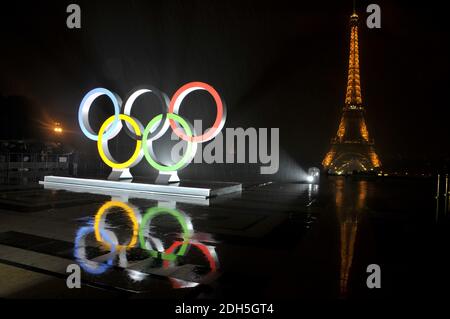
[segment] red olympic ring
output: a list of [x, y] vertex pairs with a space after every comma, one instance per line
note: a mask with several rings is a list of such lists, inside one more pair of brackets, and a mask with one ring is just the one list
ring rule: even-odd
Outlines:
[[177, 125], [174, 120], [170, 120], [171, 127], [177, 136], [186, 141], [197, 142], [205, 142], [210, 140], [216, 136], [220, 132], [224, 125], [226, 118], [226, 108], [225, 108], [221, 98], [216, 90], [211, 86], [202, 82], [190, 82], [179, 88], [171, 99], [169, 107], [169, 113], [173, 113], [178, 114], [183, 99], [190, 93], [196, 90], [205, 90], [211, 94], [215, 101], [217, 110], [215, 121], [211, 128], [207, 130], [205, 134], [190, 137], [185, 134]]

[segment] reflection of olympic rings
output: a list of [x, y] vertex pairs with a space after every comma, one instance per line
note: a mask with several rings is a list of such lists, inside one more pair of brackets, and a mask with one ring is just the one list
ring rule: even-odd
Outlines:
[[[216, 253], [214, 247], [205, 245], [201, 243], [192, 241], [189, 244], [199, 249], [206, 258], [208, 262], [210, 270], [208, 274], [216, 272], [218, 267], [218, 258]], [[175, 241], [165, 252], [167, 254], [172, 254], [178, 247], [182, 246], [183, 242], [179, 241]], [[182, 282], [175, 278], [170, 278], [174, 287], [177, 288], [182, 288], [183, 286]], [[164, 260], [163, 263], [163, 268], [170, 268], [174, 261]]]
[[104, 228], [105, 216], [110, 209], [114, 207], [118, 207], [122, 209], [126, 212], [130, 219], [133, 225], [133, 232], [130, 241], [127, 245], [117, 245], [115, 249], [119, 251], [125, 249], [133, 248], [137, 244], [137, 239], [139, 226], [139, 222], [133, 209], [125, 203], [117, 201], [108, 201], [100, 208], [95, 216], [94, 224], [95, 236], [96, 240], [104, 244], [109, 248], [112, 246], [103, 239], [102, 229]]
[[[74, 254], [75, 258], [79, 261], [81, 267], [87, 272], [94, 275], [103, 273], [112, 266], [113, 262], [113, 256], [104, 263], [100, 263], [91, 261], [87, 259], [86, 254], [85, 237], [89, 234], [95, 232], [94, 228], [90, 226], [82, 227], [77, 231], [75, 241], [74, 250]], [[110, 237], [113, 236], [112, 233], [108, 233], [102, 230], [102, 236], [109, 244], [111, 248], [111, 252], [114, 253], [116, 248], [116, 246]]]
[[[190, 244], [191, 245], [199, 249], [206, 258], [209, 264], [209, 266], [211, 270], [211, 272], [213, 272], [217, 271], [218, 258], [215, 252], [214, 247], [204, 245], [204, 244], [197, 242], [191, 241]], [[179, 247], [183, 245], [183, 242], [179, 241], [175, 241], [165, 252], [167, 254], [171, 254]], [[171, 261], [167, 260], [164, 260], [163, 263], [164, 268], [168, 268], [170, 265]]]
[[[193, 226], [189, 216], [183, 212], [173, 208], [161, 207], [160, 206], [147, 209], [145, 215], [141, 218], [137, 208], [130, 204], [117, 201], [108, 201], [99, 208], [94, 218], [93, 225], [79, 228], [76, 235], [74, 247], [74, 256], [80, 266], [85, 271], [93, 275], [98, 275], [105, 272], [114, 265], [123, 268], [128, 268], [128, 249], [136, 246], [138, 238], [140, 244], [140, 248], [149, 252], [150, 259], [155, 258], [162, 259], [162, 267], [168, 268], [175, 264], [177, 258], [186, 255], [191, 246], [195, 247], [202, 253], [209, 265], [209, 270], [208, 275], [217, 271], [219, 264], [218, 258], [214, 247], [205, 245], [199, 242], [192, 240], [193, 234]], [[174, 217], [182, 229], [182, 239], [176, 240], [171, 244], [169, 248], [165, 249], [162, 240], [150, 235], [151, 224], [154, 218], [161, 215], [168, 215]], [[128, 244], [119, 245], [119, 239], [112, 229], [107, 229], [106, 216], [115, 206], [126, 212], [133, 225], [132, 236]], [[88, 259], [87, 255], [86, 236], [94, 232], [96, 241], [100, 243], [104, 248], [109, 250], [108, 254], [98, 257], [98, 261]], [[169, 277], [174, 288], [192, 287], [192, 283], [186, 282], [180, 279]], [[130, 272], [133, 276], [133, 280], [142, 280], [142, 274]]]
[[[189, 240], [192, 236], [193, 230], [192, 224], [188, 216], [181, 212], [177, 210], [163, 207], [154, 207], [148, 209], [142, 219], [141, 226], [139, 230], [139, 239], [141, 248], [149, 251], [150, 255], [153, 257], [158, 257], [160, 254], [162, 259], [171, 261], [175, 260], [178, 256], [182, 256], [185, 254], [189, 244]], [[177, 253], [167, 252], [162, 251], [154, 250], [149, 243], [144, 237], [148, 234], [151, 222], [154, 217], [163, 214], [167, 214], [171, 215], [176, 218], [176, 219], [182, 228], [183, 233], [182, 236], [183, 240], [180, 245], [181, 246]], [[147, 229], [147, 234], [145, 232]]]
[[[226, 107], [218, 93], [212, 86], [202, 82], [191, 82], [178, 89], [170, 101], [164, 93], [154, 88], [140, 89], [132, 93], [125, 102], [124, 114], [120, 114], [122, 102], [118, 95], [104, 88], [93, 89], [85, 95], [80, 105], [78, 115], [79, 124], [83, 133], [91, 140], [97, 141], [98, 149], [100, 155], [105, 164], [115, 169], [125, 169], [134, 166], [141, 161], [143, 154], [151, 166], [160, 171], [176, 171], [186, 166], [194, 158], [198, 143], [209, 141], [219, 134], [226, 122]], [[217, 113], [213, 126], [203, 134], [195, 135], [188, 122], [178, 114], [182, 103], [188, 94], [197, 90], [204, 90], [211, 94], [216, 104]], [[162, 165], [153, 151], [152, 142], [163, 136], [170, 126], [176, 135], [188, 143], [186, 152], [179, 162], [172, 165]], [[149, 122], [144, 131], [144, 126], [136, 119], [130, 116], [131, 110], [135, 100], [145, 93], [153, 93], [158, 99], [162, 109], [161, 114], [157, 115]], [[122, 122], [125, 121], [125, 131], [132, 138], [136, 140], [136, 148], [131, 158], [122, 163], [117, 163], [112, 157], [108, 148], [108, 141], [117, 136], [123, 127]], [[89, 111], [94, 101], [102, 95], [106, 95], [112, 102], [114, 106], [114, 115], [108, 118], [102, 125], [97, 136], [89, 123]]]

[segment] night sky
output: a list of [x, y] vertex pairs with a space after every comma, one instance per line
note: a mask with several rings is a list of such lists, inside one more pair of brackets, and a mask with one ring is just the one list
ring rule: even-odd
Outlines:
[[[171, 96], [182, 85], [190, 81], [202, 81], [214, 85], [228, 105], [227, 127], [279, 127], [283, 153], [302, 166], [319, 165], [337, 129], [340, 109], [344, 102], [349, 35], [348, 20], [352, 10], [352, 1], [285, 2], [281, 1], [166, 1], [28, 1], [22, 1], [16, 5], [2, 4], [1, 15], [0, 85], [1, 107], [5, 109], [12, 97], [28, 100], [30, 116], [2, 110], [2, 123], [0, 139], [9, 138], [13, 129], [21, 139], [26, 129], [23, 119], [29, 118], [31, 125], [58, 120], [70, 132], [66, 138], [78, 148], [91, 147], [95, 153], [95, 144], [80, 134], [77, 119], [78, 106], [85, 93], [95, 87], [105, 87], [118, 93], [123, 99], [137, 86], [147, 83], [159, 88]], [[368, 127], [381, 159], [444, 159], [450, 157], [448, 120], [449, 36], [447, 13], [436, 4], [389, 1], [376, 1], [382, 9], [382, 28], [369, 30], [365, 25], [365, 7], [374, 1], [356, 1], [362, 22], [360, 36], [360, 56], [363, 102], [366, 109]], [[192, 96], [189, 111], [181, 114], [192, 121], [196, 115], [215, 112], [208, 95]], [[82, 30], [66, 28], [66, 6], [72, 2], [80, 4], [82, 13]], [[141, 105], [141, 119], [145, 124], [158, 110], [149, 115]], [[113, 109], [105, 105], [104, 114]]]

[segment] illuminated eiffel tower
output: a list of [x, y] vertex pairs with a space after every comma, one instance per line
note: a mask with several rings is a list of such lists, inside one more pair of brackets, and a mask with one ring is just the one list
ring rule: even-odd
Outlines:
[[351, 31], [347, 89], [346, 93], [345, 104], [343, 108], [340, 122], [336, 136], [331, 140], [331, 148], [325, 157], [322, 163], [325, 170], [332, 174], [345, 174], [355, 172], [363, 172], [374, 171], [381, 167], [381, 163], [376, 152], [375, 152], [373, 139], [370, 139], [364, 116], [365, 112], [362, 102], [360, 81], [359, 58], [358, 36], [359, 18], [354, 10], [350, 18], [350, 27]]

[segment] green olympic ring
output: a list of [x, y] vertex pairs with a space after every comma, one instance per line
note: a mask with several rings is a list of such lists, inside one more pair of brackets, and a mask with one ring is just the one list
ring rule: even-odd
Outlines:
[[192, 130], [188, 124], [183, 118], [176, 114], [172, 113], [167, 113], [166, 121], [173, 120], [179, 122], [183, 128], [186, 132], [186, 135], [190, 138], [187, 141], [187, 149], [183, 157], [176, 163], [172, 165], [163, 165], [154, 160], [148, 149], [147, 142], [152, 143], [152, 139], [148, 140], [148, 136], [153, 128], [157, 122], [162, 120], [163, 116], [162, 113], [156, 116], [149, 122], [144, 131], [142, 139], [142, 145], [144, 152], [145, 157], [147, 161], [151, 166], [160, 171], [176, 171], [188, 164], [188, 163], [192, 158], [195, 155], [192, 149], [193, 145], [192, 137], [193, 135]]

